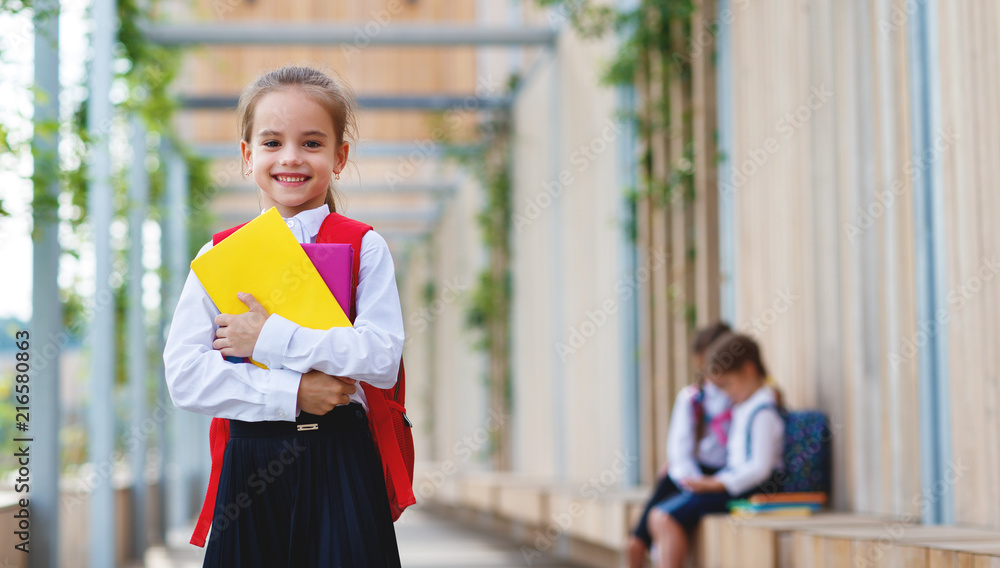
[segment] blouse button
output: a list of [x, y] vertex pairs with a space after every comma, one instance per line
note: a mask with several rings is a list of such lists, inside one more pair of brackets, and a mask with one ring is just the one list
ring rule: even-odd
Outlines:
[[294, 219], [286, 219], [286, 224], [289, 228], [293, 228], [295, 224], [295, 223]]

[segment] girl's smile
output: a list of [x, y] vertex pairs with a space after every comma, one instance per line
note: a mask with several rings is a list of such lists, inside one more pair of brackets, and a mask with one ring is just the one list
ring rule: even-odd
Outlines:
[[282, 186], [292, 188], [297, 188], [302, 186], [312, 177], [299, 174], [281, 174], [275, 174], [271, 176]]

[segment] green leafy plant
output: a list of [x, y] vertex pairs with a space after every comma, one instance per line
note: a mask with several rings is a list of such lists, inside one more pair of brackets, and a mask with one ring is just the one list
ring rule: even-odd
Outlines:
[[[116, 0], [118, 22], [113, 79], [116, 88], [125, 88], [126, 96], [113, 110], [113, 121], [101, 136], [124, 135], [129, 116], [137, 115], [152, 139], [169, 142], [182, 153], [188, 172], [189, 203], [198, 204], [211, 197], [217, 189], [211, 179], [208, 160], [195, 155], [187, 148], [172, 126], [180, 105], [170, 89], [180, 67], [184, 51], [165, 48], [152, 42], [143, 34], [140, 23], [151, 19], [156, 10], [156, 2], [140, 2], [136, 0]], [[50, 136], [60, 132], [62, 155], [48, 154], [36, 156], [43, 164], [32, 176], [34, 191], [32, 206], [36, 215], [62, 224], [63, 255], [68, 258], [81, 258], [81, 244], [89, 239], [86, 223], [88, 219], [88, 155], [94, 142], [87, 128], [87, 99], [83, 99], [65, 121], [40, 121], [33, 124], [35, 136]], [[112, 261], [113, 270], [122, 275], [113, 290], [116, 331], [117, 358], [114, 376], [117, 384], [126, 382], [125, 361], [126, 334], [130, 331], [124, 327], [128, 256], [133, 250], [127, 243], [115, 242]], [[86, 299], [78, 291], [77, 283], [70, 281], [60, 287], [64, 327], [75, 340], [84, 334], [89, 316]], [[149, 219], [162, 220], [166, 214], [161, 205], [165, 183], [165, 168], [154, 157], [157, 150], [153, 143], [149, 155], [133, 156], [133, 160], [156, 165], [150, 169]], [[76, 416], [68, 416], [62, 437], [64, 467], [71, 468], [85, 460], [85, 432]], [[131, 164], [118, 159], [112, 175], [113, 224], [125, 223], [130, 205], [128, 194], [128, 171]], [[211, 218], [207, 207], [196, 206], [174, 215], [183, 215], [187, 222], [191, 257], [209, 237]], [[25, 152], [26, 146], [12, 140], [10, 125], [0, 124], [0, 156]], [[30, 0], [0, 0], [0, 14], [16, 14], [32, 11]], [[61, 194], [56, 198], [44, 192], [54, 182], [58, 182]], [[153, 365], [159, 360], [159, 354], [149, 354]], [[58, 11], [54, 10], [41, 17], [58, 17]], [[165, 267], [161, 267], [160, 278], [169, 278]], [[8, 214], [0, 201], [0, 216]], [[147, 333], [154, 336], [158, 329], [150, 328]], [[35, 97], [47, 96], [35, 90]], [[141, 273], [127, 277], [142, 278]]]

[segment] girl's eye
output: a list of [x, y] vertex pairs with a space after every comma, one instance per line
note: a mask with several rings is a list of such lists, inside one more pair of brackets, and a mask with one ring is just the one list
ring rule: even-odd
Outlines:
[[270, 140], [263, 142], [262, 146], [269, 147], [276, 147], [280, 145], [279, 141], [273, 140]]
[[322, 147], [320, 143], [316, 141], [308, 141], [304, 144], [309, 148], [317, 148]]

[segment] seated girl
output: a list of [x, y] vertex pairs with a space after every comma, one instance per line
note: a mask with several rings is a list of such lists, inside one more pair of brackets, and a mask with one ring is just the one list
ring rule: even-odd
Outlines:
[[779, 411], [780, 396], [776, 389], [765, 384], [767, 373], [757, 343], [747, 335], [729, 334], [719, 339], [710, 346], [706, 355], [706, 373], [732, 400], [732, 420], [727, 442], [726, 465], [713, 476], [689, 479], [682, 483], [683, 491], [658, 503], [650, 514], [649, 524], [660, 568], [681, 568], [687, 553], [691, 531], [705, 514], [728, 512], [727, 504], [730, 500], [746, 498], [759, 491], [758, 487], [768, 483], [783, 465], [784, 421]]
[[629, 541], [629, 568], [639, 568], [643, 565], [652, 540], [648, 530], [648, 514], [654, 505], [681, 492], [680, 486], [687, 480], [714, 474], [725, 465], [726, 441], [730, 417], [730, 400], [720, 389], [704, 377], [705, 352], [714, 341], [731, 331], [726, 323], [718, 322], [697, 331], [692, 346], [692, 364], [698, 378], [696, 382], [687, 386], [678, 393], [672, 411], [667, 442], [667, 464], [661, 472], [658, 484], [641, 517]]

